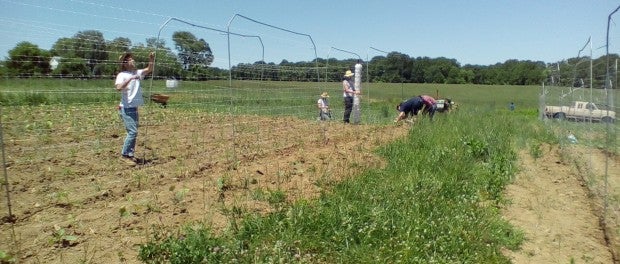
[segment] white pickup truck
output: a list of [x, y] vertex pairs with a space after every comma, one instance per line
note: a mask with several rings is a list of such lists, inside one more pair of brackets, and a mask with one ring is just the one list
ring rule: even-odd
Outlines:
[[616, 116], [616, 112], [609, 110], [602, 110], [597, 107], [594, 103], [582, 101], [575, 101], [572, 106], [545, 106], [545, 116], [549, 118], [564, 119], [569, 119], [577, 121], [590, 121], [590, 117], [593, 122], [594, 121], [610, 123], [615, 122]]

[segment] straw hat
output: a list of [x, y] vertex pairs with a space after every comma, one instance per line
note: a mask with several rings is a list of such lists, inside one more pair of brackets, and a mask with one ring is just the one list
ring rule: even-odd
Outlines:
[[347, 70], [345, 73], [344, 77], [349, 77], [354, 76], [354, 72], [353, 74], [350, 70]]
[[323, 92], [320, 96], [322, 98], [329, 98], [329, 96], [327, 92]]

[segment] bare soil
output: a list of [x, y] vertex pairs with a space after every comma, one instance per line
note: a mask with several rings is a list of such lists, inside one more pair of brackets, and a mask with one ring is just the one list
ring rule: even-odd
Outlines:
[[[372, 153], [376, 148], [406, 135], [408, 126], [388, 126], [346, 125], [335, 121], [324, 123], [286, 118], [241, 117], [201, 115], [199, 118], [179, 118], [173, 122], [142, 121], [137, 155], [141, 160], [139, 165], [130, 166], [121, 161], [118, 154], [124, 135], [122, 127], [105, 124], [100, 131], [82, 130], [75, 126], [62, 126], [43, 136], [20, 137], [8, 135], [7, 160], [13, 218], [4, 217], [0, 223], [1, 248], [17, 254], [20, 263], [137, 263], [138, 245], [146, 242], [152, 226], [173, 227], [195, 222], [209, 224], [215, 231], [225, 229], [236, 216], [229, 213], [233, 207], [247, 213], [272, 211], [273, 207], [264, 197], [276, 192], [284, 193], [288, 201], [315, 198], [335, 183], [369, 168], [384, 166], [385, 162]], [[506, 192], [513, 202], [505, 211], [506, 218], [525, 231], [527, 239], [521, 250], [504, 252], [516, 263], [569, 263], [572, 258], [578, 263], [613, 263], [612, 252], [599, 222], [599, 205], [591, 198], [583, 181], [562, 156], [557, 148], [549, 147], [541, 158], [534, 160], [527, 152], [521, 155], [521, 173]], [[6, 200], [2, 199], [1, 212], [6, 213]], [[617, 165], [611, 175], [620, 175]]]
[[[123, 127], [117, 127], [91, 135], [70, 132], [74, 128], [58, 130], [49, 135], [11, 140], [7, 146], [13, 219], [5, 217], [0, 225], [3, 249], [18, 253], [20, 263], [137, 263], [138, 245], [146, 242], [151, 227], [177, 227], [188, 223], [199, 222], [208, 224], [216, 231], [227, 227], [232, 219], [231, 208], [237, 208], [246, 213], [267, 213], [274, 207], [264, 198], [275, 192], [285, 193], [287, 201], [315, 198], [335, 183], [369, 168], [383, 166], [384, 161], [372, 153], [376, 148], [404, 135], [408, 126], [381, 127], [362, 125], [346, 125], [335, 121], [323, 123], [286, 118], [235, 117], [225, 116], [203, 116], [199, 119], [178, 120], [173, 123], [160, 123], [150, 120], [142, 121], [137, 157], [141, 159], [136, 167], [128, 165], [120, 159], [119, 151], [124, 137]], [[7, 207], [1, 208], [4, 215]]]
[[[526, 151], [520, 153], [521, 170], [513, 184], [507, 187], [506, 196], [512, 203], [503, 212], [506, 219], [525, 232], [526, 240], [520, 250], [503, 252], [515, 263], [618, 263], [617, 254], [619, 244], [617, 234], [618, 226], [615, 222], [616, 217], [604, 212], [602, 205], [604, 199], [593, 192], [597, 187], [592, 178], [599, 178], [605, 173], [599, 170], [604, 169], [605, 155], [601, 150], [591, 149], [570, 145], [563, 148], [555, 146], [544, 146], [542, 157], [535, 159]], [[620, 173], [618, 157], [610, 157], [612, 163], [608, 173], [617, 177]], [[592, 160], [586, 165], [583, 161]], [[617, 184], [616, 178], [611, 184]]]

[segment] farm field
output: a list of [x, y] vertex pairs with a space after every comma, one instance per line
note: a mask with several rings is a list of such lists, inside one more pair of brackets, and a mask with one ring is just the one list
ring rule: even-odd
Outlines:
[[[577, 145], [568, 144], [563, 136], [547, 139], [544, 132], [525, 132], [545, 128], [536, 119], [537, 87], [489, 87], [394, 84], [386, 85], [370, 84], [363, 100], [362, 125], [346, 125], [338, 122], [342, 107], [338, 95], [338, 84], [291, 84], [278, 88], [263, 83], [245, 91], [245, 82], [231, 92], [218, 83], [203, 90], [170, 90], [155, 85], [148, 93], [165, 92], [171, 95], [171, 103], [165, 108], [151, 103], [142, 109], [138, 154], [142, 164], [132, 167], [119, 160], [118, 153], [125, 132], [115, 110], [116, 94], [100, 83], [86, 88], [68, 81], [61, 86], [81, 93], [55, 92], [56, 85], [43, 82], [39, 85], [2, 82], [2, 128], [13, 218], [4, 217], [0, 226], [0, 235], [6, 243], [0, 249], [17, 257], [21, 263], [137, 263], [140, 246], [153, 240], [153, 234], [173, 234], [184, 225], [206, 225], [218, 234], [239, 227], [246, 216], [275, 213], [292, 204], [318, 200], [338, 191], [340, 183], [366, 177], [369, 172], [389, 178], [411, 173], [409, 168], [391, 169], [398, 160], [386, 153], [395, 152], [411, 153], [417, 147], [440, 156], [461, 152], [448, 147], [450, 136], [428, 130], [449, 131], [467, 142], [493, 143], [493, 137], [507, 132], [478, 131], [472, 123], [498, 116], [500, 122], [523, 124], [521, 133], [532, 133], [512, 139], [517, 169], [502, 197], [496, 201], [483, 191], [479, 202], [502, 206], [505, 219], [523, 232], [525, 237], [520, 250], [501, 249], [513, 263], [547, 263], [558, 260], [562, 263], [611, 263], [618, 246], [617, 204], [615, 200], [601, 201], [601, 169], [606, 162], [600, 130], [564, 125], [548, 128], [562, 135], [567, 130], [574, 131], [583, 142]], [[396, 114], [392, 107], [399, 101], [420, 93], [450, 97], [459, 103], [458, 112], [437, 115], [433, 124], [424, 118], [414, 124], [395, 125], [390, 122]], [[323, 89], [331, 94], [336, 120], [323, 123], [315, 121], [314, 99]], [[617, 149], [609, 154], [611, 160], [608, 175], [620, 175]], [[22, 104], [6, 105], [8, 100], [19, 101], [22, 92], [37, 87]], [[609, 180], [611, 196], [620, 194], [620, 184], [614, 178]], [[303, 255], [298, 261], [310, 263], [323, 258]], [[434, 175], [443, 169], [433, 167], [419, 175]], [[506, 109], [511, 100], [519, 107], [513, 114]], [[4, 194], [0, 210], [7, 216], [7, 201]], [[608, 224], [601, 228], [599, 219], [607, 214]], [[29, 101], [44, 101], [46, 105], [27, 105]], [[470, 165], [485, 171], [482, 162]], [[420, 182], [430, 188], [435, 187], [433, 182]], [[606, 202], [609, 212], [602, 213]], [[429, 151], [435, 145], [438, 152]], [[502, 128], [484, 124], [494, 129]]]

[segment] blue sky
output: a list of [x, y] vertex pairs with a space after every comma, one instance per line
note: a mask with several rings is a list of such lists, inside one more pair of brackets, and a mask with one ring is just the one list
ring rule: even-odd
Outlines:
[[[278, 63], [284, 59], [291, 61], [312, 61], [315, 57], [344, 59], [358, 57], [365, 60], [394, 50], [414, 57], [443, 57], [455, 59], [462, 65], [468, 64], [489, 65], [511, 59], [555, 62], [577, 56], [590, 37], [592, 45], [587, 45], [581, 55], [589, 56], [591, 48], [594, 58], [605, 55], [605, 47], [608, 15], [620, 5], [620, 1], [602, 0], [471, 0], [467, 1], [445, 0], [385, 0], [381, 1], [361, 0], [354, 1], [342, 0], [284, 1], [280, 0], [250, 1], [215, 0], [202, 1], [178, 0], [173, 1], [153, 0], [147, 1], [91, 0], [0, 0], [0, 56], [4, 59], [19, 41], [28, 41], [48, 50], [56, 40], [62, 37], [71, 37], [80, 30], [100, 30], [108, 41], [118, 37], [128, 37], [136, 44], [150, 37], [160, 37], [173, 49], [173, 43], [170, 39], [172, 32], [182, 30], [190, 31], [210, 44], [215, 56], [214, 67], [227, 68], [229, 63], [251, 63], [261, 60]], [[620, 11], [611, 18], [609, 53], [620, 53], [620, 26], [613, 21], [620, 21]], [[229, 28], [231, 32], [255, 37], [231, 37], [229, 43], [225, 34], [219, 33]], [[291, 31], [287, 32], [253, 22], [246, 18]], [[196, 27], [174, 20], [165, 24], [169, 17], [200, 26]], [[230, 42], [230, 61], [228, 54]]]

